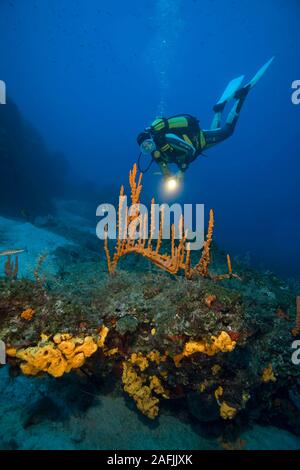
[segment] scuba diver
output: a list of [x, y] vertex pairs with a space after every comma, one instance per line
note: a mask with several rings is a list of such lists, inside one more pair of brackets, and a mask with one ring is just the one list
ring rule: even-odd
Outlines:
[[[172, 190], [176, 188], [184, 173], [192, 162], [205, 150], [223, 141], [232, 135], [235, 129], [242, 107], [249, 92], [265, 73], [271, 64], [274, 58], [272, 58], [261, 68], [249, 83], [241, 87], [244, 75], [230, 81], [220, 99], [213, 109], [215, 114], [212, 123], [211, 128], [207, 130], [200, 128], [198, 119], [188, 114], [177, 115], [169, 118], [157, 118], [151, 125], [138, 135], [137, 140], [141, 152], [138, 159], [138, 164], [142, 155], [151, 155], [151, 162], [144, 171], [148, 170], [153, 161], [159, 165], [162, 175], [168, 182], [168, 189]], [[226, 122], [222, 128], [221, 126], [222, 114], [227, 103], [234, 99], [236, 101], [228, 115]], [[172, 175], [168, 165], [172, 163], [176, 164], [179, 169], [175, 177]]]

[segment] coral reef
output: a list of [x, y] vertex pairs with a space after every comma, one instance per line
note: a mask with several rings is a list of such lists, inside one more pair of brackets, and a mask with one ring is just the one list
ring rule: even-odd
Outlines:
[[[151, 419], [153, 419], [158, 415], [159, 409], [159, 395], [168, 398], [168, 393], [164, 388], [159, 378], [155, 375], [150, 375], [142, 374], [145, 370], [149, 368], [151, 362], [157, 365], [167, 360], [166, 355], [161, 356], [159, 352], [155, 350], [148, 352], [147, 356], [144, 356], [141, 352], [132, 354], [127, 360], [123, 362], [123, 368], [122, 379], [124, 387], [124, 391], [128, 393], [135, 401], [138, 409], [144, 414]], [[165, 377], [167, 376], [160, 370], [160, 374]]]
[[[89, 377], [102, 386], [112, 377], [117, 391], [129, 395], [139, 411], [152, 420], [168, 406], [177, 408], [177, 404], [201, 423], [211, 423], [221, 429], [229, 429], [233, 422], [237, 428], [254, 421], [266, 424], [283, 423], [286, 428], [300, 434], [300, 421], [298, 415], [300, 388], [300, 368], [291, 362], [292, 320], [296, 315], [296, 292], [283, 281], [270, 272], [258, 272], [241, 263], [234, 262], [239, 276], [233, 275], [230, 256], [220, 251], [212, 240], [214, 221], [211, 211], [207, 237], [201, 254], [188, 252], [185, 236], [176, 244], [173, 225], [170, 248], [159, 236], [157, 243], [118, 237], [115, 254], [110, 256], [108, 238], [104, 244], [108, 260], [98, 260], [91, 256], [69, 261], [62, 275], [55, 278], [48, 277], [43, 265], [44, 255], [40, 255], [32, 280], [11, 278], [4, 275], [0, 280], [0, 339], [6, 343], [7, 361], [14, 375], [20, 370], [26, 375], [39, 376], [48, 374], [53, 377]], [[141, 179], [134, 168], [130, 173], [131, 196], [134, 203], [139, 204], [141, 192]], [[235, 442], [237, 436], [233, 436], [223, 442]], [[143, 256], [123, 256], [133, 252]], [[165, 246], [169, 254], [160, 254]], [[123, 265], [116, 270], [120, 257]], [[134, 223], [137, 214], [129, 215]], [[113, 275], [107, 274], [107, 261], [110, 271]], [[185, 275], [169, 276], [180, 272]], [[152, 260], [160, 269], [153, 267]], [[161, 221], [158, 232], [162, 232]]]
[[74, 337], [70, 333], [62, 334], [56, 334], [51, 341], [47, 335], [43, 335], [40, 342], [36, 346], [18, 350], [8, 348], [6, 352], [8, 356], [14, 357], [22, 361], [20, 366], [22, 371], [25, 375], [36, 375], [41, 372], [46, 372], [54, 377], [60, 377], [65, 373], [67, 373], [74, 369], [82, 367], [86, 359], [91, 356], [97, 351], [98, 347], [103, 348], [108, 329], [103, 327], [97, 339], [90, 336], [84, 338]]
[[[91, 272], [98, 269], [98, 262], [84, 266], [78, 273], [78, 265], [65, 281], [64, 289], [49, 288], [38, 281], [0, 279], [0, 338], [6, 342], [8, 361], [12, 367], [20, 367], [23, 373], [29, 375], [48, 374], [58, 378], [69, 372], [82, 370], [89, 375], [117, 374], [122, 380], [124, 390], [134, 401], [139, 411], [152, 419], [157, 416], [166, 399], [173, 400], [184, 396], [190, 404], [189, 396], [193, 395], [193, 403], [199, 401], [200, 419], [220, 419], [225, 423], [238, 420], [242, 410], [248, 413], [261, 413], [264, 418], [289, 409], [280, 407], [270, 409], [270, 404], [279, 396], [287, 380], [296, 391], [299, 375], [297, 367], [292, 365], [289, 351], [291, 338], [291, 321], [275, 316], [278, 305], [282, 305], [292, 319], [295, 306], [293, 293], [286, 290], [279, 280], [256, 277], [255, 272], [243, 272], [243, 281], [225, 280], [216, 283], [210, 278], [200, 276], [194, 279], [180, 278], [180, 283], [162, 272], [145, 272], [143, 264], [136, 273], [123, 271], [112, 277], [102, 273], [92, 282], [87, 280], [83, 297], [78, 281], [83, 276], [96, 276]], [[26, 305], [35, 312], [30, 321], [24, 321], [20, 314]]]
[[[154, 375], [149, 377], [147, 381], [147, 376], [138, 374], [134, 368], [132, 362], [123, 362], [123, 369], [122, 380], [124, 385], [124, 389], [134, 400], [138, 409], [149, 418], [153, 419], [158, 415], [159, 409], [159, 399], [156, 395], [161, 395], [167, 397], [166, 393], [158, 377]], [[144, 370], [143, 368], [139, 370]]]
[[271, 381], [274, 382], [276, 381], [276, 378], [274, 374], [272, 364], [268, 364], [270, 365], [264, 369], [263, 368], [262, 377], [262, 381], [266, 383]]
[[228, 405], [224, 400], [221, 404], [220, 409], [220, 415], [223, 419], [227, 420], [228, 419], [230, 420], [234, 418], [237, 412], [237, 409]]
[[24, 320], [31, 321], [32, 319], [34, 314], [34, 310], [30, 308], [28, 308], [21, 313], [21, 318], [26, 319]]
[[232, 340], [228, 333], [222, 331], [218, 337], [212, 336], [210, 341], [189, 341], [185, 344], [183, 352], [180, 354], [175, 356], [174, 360], [176, 367], [179, 367], [182, 359], [196, 353], [201, 353], [205, 354], [209, 356], [213, 356], [219, 352], [230, 352], [236, 347], [236, 342]]

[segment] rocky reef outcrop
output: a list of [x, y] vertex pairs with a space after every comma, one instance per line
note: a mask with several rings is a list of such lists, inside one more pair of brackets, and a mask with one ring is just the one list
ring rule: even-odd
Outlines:
[[58, 282], [47, 285], [42, 282], [2, 278], [0, 285], [0, 339], [5, 342], [8, 361], [12, 368], [20, 368], [24, 374], [32, 375], [49, 374], [57, 378], [71, 372], [98, 376], [104, 379], [112, 373], [117, 376], [124, 390], [134, 401], [139, 411], [153, 419], [158, 416], [160, 407], [176, 400], [184, 400], [193, 416], [201, 422], [222, 421], [226, 423], [241, 423], [259, 421], [284, 425], [293, 432], [300, 433], [299, 422], [296, 418], [299, 404], [300, 368], [291, 361], [293, 336], [291, 332], [296, 314], [295, 295], [284, 282], [270, 273], [258, 273], [246, 268], [239, 272], [243, 280], [231, 279], [216, 282], [207, 278], [189, 279], [174, 277], [155, 268], [147, 269], [146, 261], [139, 259], [136, 273], [121, 269], [116, 276], [110, 277], [98, 263], [80, 263], [70, 270], [63, 286]]
[[[138, 240], [117, 238], [114, 256], [110, 255], [109, 241], [105, 238], [102, 253], [106, 255], [106, 260], [88, 260], [81, 256], [80, 247], [76, 263], [67, 265], [61, 276], [48, 278], [40, 272], [45, 257], [41, 256], [34, 271], [34, 280], [17, 278], [17, 269], [12, 269], [13, 275], [5, 271], [0, 281], [0, 339], [4, 342], [9, 365], [29, 376], [49, 375], [58, 378], [70, 373], [81, 374], [105, 382], [113, 375], [140, 412], [150, 419], [157, 418], [162, 407], [177, 403], [184, 404], [191, 416], [201, 423], [218, 423], [236, 432], [245, 425], [257, 422], [284, 427], [300, 435], [299, 405], [300, 401], [300, 367], [292, 360], [293, 342], [298, 335], [299, 315], [296, 311], [296, 292], [283, 281], [270, 272], [258, 272], [240, 263], [234, 263], [234, 274], [230, 257], [219, 251], [212, 242], [213, 217], [211, 212], [207, 237], [198, 264], [193, 257], [199, 259], [199, 254], [190, 253], [184, 236], [177, 246], [172, 235], [170, 253], [160, 235], [155, 247], [143, 237]], [[135, 183], [136, 169], [130, 173], [131, 196], [139, 201], [141, 178]]]

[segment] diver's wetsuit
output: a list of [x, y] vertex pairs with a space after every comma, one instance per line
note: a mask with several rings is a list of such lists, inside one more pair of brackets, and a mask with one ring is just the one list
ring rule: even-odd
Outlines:
[[223, 141], [232, 135], [238, 120], [240, 111], [249, 90], [245, 87], [241, 94], [236, 97], [237, 100], [227, 118], [225, 125], [221, 128], [221, 119], [225, 104], [221, 106], [216, 105], [214, 109], [215, 113], [214, 127], [209, 130], [201, 130], [198, 119], [188, 114], [179, 115], [168, 118], [159, 118], [154, 121], [149, 129], [151, 135], [156, 145], [156, 149], [152, 154], [153, 159], [158, 163], [164, 176], [170, 175], [168, 164], [173, 163], [177, 165], [182, 172], [186, 170], [191, 162], [195, 160], [203, 151]]
[[225, 124], [222, 128], [218, 128], [214, 130], [205, 130], [203, 131], [206, 143], [205, 147], [203, 148], [208, 148], [214, 145], [223, 141], [232, 135], [234, 131], [234, 129], [233, 125], [227, 124]]
[[237, 101], [233, 107], [227, 118], [225, 125], [221, 128], [221, 122], [222, 114], [224, 110], [225, 104], [217, 105], [214, 107], [214, 111], [216, 114], [216, 120], [214, 124], [215, 128], [209, 130], [203, 131], [205, 136], [206, 144], [206, 148], [210, 147], [226, 139], [232, 135], [235, 129], [239, 116], [239, 114], [246, 98], [251, 87], [244, 87], [236, 93], [236, 97]]
[[[215, 113], [210, 130], [202, 130], [199, 125], [199, 121], [194, 117], [188, 114], [174, 116], [169, 118], [159, 118], [155, 120], [149, 128], [139, 134], [137, 138], [137, 142], [141, 149], [141, 155], [143, 150], [147, 153], [151, 151], [152, 158], [159, 164], [162, 172], [165, 177], [170, 175], [168, 164], [174, 163], [179, 167], [180, 173], [185, 171], [190, 163], [198, 157], [205, 150], [223, 141], [232, 135], [240, 115], [240, 111], [249, 92], [267, 71], [274, 59], [274, 56], [266, 62], [246, 85], [241, 87], [244, 78], [244, 74], [229, 82], [217, 104], [213, 108]], [[233, 107], [229, 113], [224, 126], [221, 126], [222, 115], [226, 104], [235, 99]]]

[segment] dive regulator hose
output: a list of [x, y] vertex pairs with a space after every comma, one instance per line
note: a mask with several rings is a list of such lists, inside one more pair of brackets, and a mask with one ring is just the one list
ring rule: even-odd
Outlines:
[[154, 160], [154, 159], [151, 155], [151, 160], [147, 167], [144, 169], [141, 168], [140, 164], [142, 153], [141, 151], [138, 157], [137, 163], [138, 169], [141, 173], [146, 173], [150, 168]]

